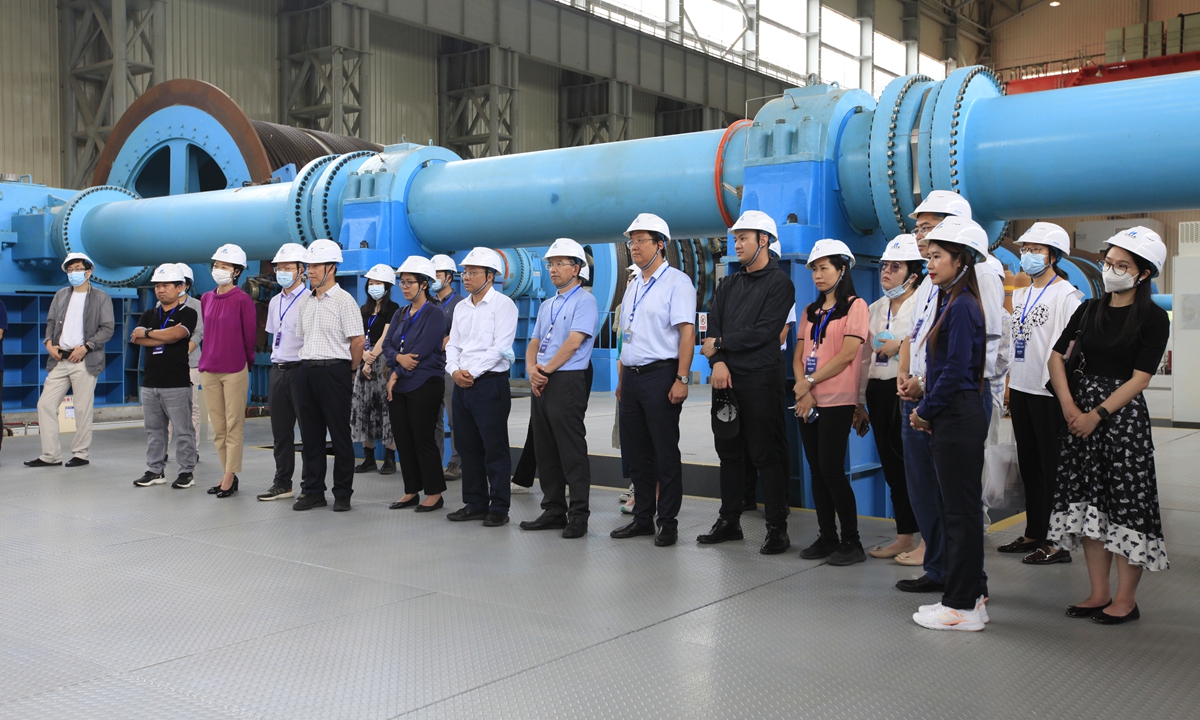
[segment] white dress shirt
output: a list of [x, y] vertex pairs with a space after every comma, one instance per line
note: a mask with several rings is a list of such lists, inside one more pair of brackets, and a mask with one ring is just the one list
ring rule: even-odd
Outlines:
[[488, 372], [507, 372], [512, 364], [509, 358], [515, 337], [518, 318], [518, 312], [515, 304], [510, 298], [490, 287], [477, 305], [471, 296], [466, 298], [455, 307], [449, 341], [446, 347], [446, 372], [450, 374], [463, 369], [475, 379]]
[[680, 325], [685, 323], [694, 324], [696, 320], [696, 290], [687, 276], [664, 261], [647, 281], [639, 271], [627, 284], [623, 298], [619, 327], [623, 337], [619, 362], [626, 367], [640, 367], [654, 362], [679, 358]]

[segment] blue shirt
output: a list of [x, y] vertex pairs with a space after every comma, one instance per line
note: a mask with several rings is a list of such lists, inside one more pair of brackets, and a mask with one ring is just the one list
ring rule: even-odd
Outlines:
[[980, 391], [986, 340], [984, 318], [978, 300], [965, 292], [950, 306], [944, 306], [945, 298], [938, 298], [939, 306], [934, 322], [943, 316], [938, 332], [936, 349], [925, 342], [927, 359], [926, 393], [916, 411], [920, 418], [931, 421], [945, 408], [956, 393], [963, 391]]
[[620, 361], [624, 367], [640, 367], [654, 362], [679, 358], [680, 324], [696, 322], [696, 290], [687, 275], [663, 262], [647, 282], [639, 270], [627, 284], [620, 311], [619, 324], [622, 334]]
[[[388, 335], [384, 338], [383, 353], [387, 366], [397, 377], [394, 392], [407, 393], [418, 388], [431, 378], [445, 375], [445, 357], [442, 351], [442, 343], [445, 336], [445, 317], [437, 303], [427, 301], [413, 318], [410, 314], [411, 305], [402, 306], [390, 319]], [[412, 371], [404, 369], [396, 360], [397, 353], [417, 355], [418, 364]]]
[[598, 323], [598, 307], [594, 296], [580, 285], [564, 293], [559, 293], [543, 302], [540, 307], [531, 342], [539, 342], [538, 363], [543, 365], [551, 360], [572, 332], [580, 332], [587, 336], [567, 362], [557, 369], [561, 371], [585, 370], [589, 364], [594, 343], [594, 336]]

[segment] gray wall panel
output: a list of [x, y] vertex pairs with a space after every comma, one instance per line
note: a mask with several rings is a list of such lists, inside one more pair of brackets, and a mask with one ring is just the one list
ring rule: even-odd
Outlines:
[[370, 140], [384, 144], [399, 143], [403, 134], [411, 142], [424, 143], [437, 138], [437, 90], [436, 83], [438, 34], [376, 16], [372, 18], [370, 67], [372, 87], [371, 100], [372, 132]]
[[35, 182], [61, 186], [61, 144], [60, 129], [59, 54], [57, 12], [54, 3], [43, 0], [4, 0], [0, 5], [0, 173], [32, 174]]
[[521, 58], [519, 69], [519, 119], [518, 123], [519, 151], [526, 152], [557, 148], [559, 139], [559, 89], [562, 71], [555, 67], [526, 58]]

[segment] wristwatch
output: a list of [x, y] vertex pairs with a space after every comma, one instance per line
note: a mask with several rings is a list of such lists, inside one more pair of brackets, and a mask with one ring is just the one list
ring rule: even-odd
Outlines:
[[810, 387], [815, 387], [816, 383], [815, 379], [810, 375], [805, 375], [803, 379], [809, 383]]
[[1100, 416], [1101, 421], [1106, 420], [1110, 416], [1110, 412], [1102, 405], [1095, 408], [1096, 413]]
[[682, 375], [676, 375], [676, 380], [685, 385], [690, 385], [690, 376]]
[[714, 340], [714, 350], [723, 350], [723, 338], [719, 337]]

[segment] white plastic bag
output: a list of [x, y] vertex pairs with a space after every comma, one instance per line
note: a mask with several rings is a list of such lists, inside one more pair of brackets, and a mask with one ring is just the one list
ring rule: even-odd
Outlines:
[[985, 444], [985, 461], [983, 475], [983, 503], [986, 508], [1017, 506], [1020, 501], [1019, 496], [1023, 490], [1018, 467], [1016, 447], [1011, 438], [1011, 430], [1002, 423], [1003, 410], [997, 406], [993, 411], [987, 440]]

